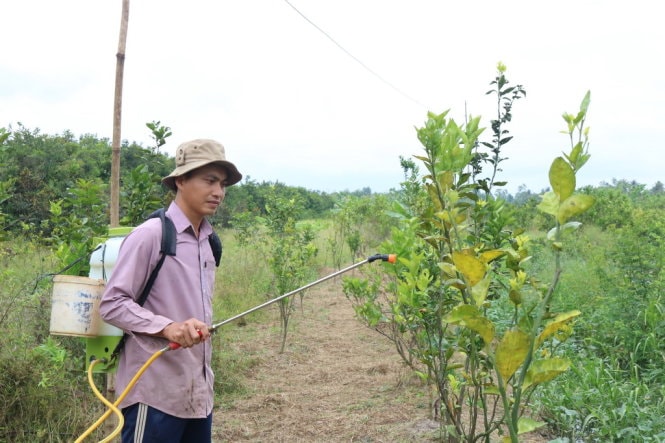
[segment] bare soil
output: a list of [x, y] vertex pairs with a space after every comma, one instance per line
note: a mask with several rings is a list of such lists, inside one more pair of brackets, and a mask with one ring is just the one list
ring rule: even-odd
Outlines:
[[[418, 381], [404, 364], [388, 340], [360, 323], [354, 316], [353, 308], [342, 292], [340, 280], [330, 280], [307, 291], [302, 303], [293, 314], [285, 351], [279, 354], [280, 338], [277, 307], [267, 307], [271, 321], [260, 324], [250, 321], [245, 327], [229, 326], [237, 329], [238, 338], [232, 345], [257, 361], [244, 382], [248, 390], [246, 395], [218, 408], [215, 413], [214, 442], [362, 442], [367, 443], [390, 442], [423, 442], [438, 441], [439, 422], [432, 420], [429, 395], [426, 387]], [[533, 436], [524, 442], [547, 442], [546, 438]]]

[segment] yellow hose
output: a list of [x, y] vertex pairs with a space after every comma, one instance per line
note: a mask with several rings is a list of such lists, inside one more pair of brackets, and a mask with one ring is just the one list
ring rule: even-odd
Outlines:
[[124, 424], [124, 417], [121, 412], [116, 406], [103, 396], [96, 386], [93, 379], [93, 369], [96, 365], [105, 360], [95, 360], [90, 363], [88, 370], [88, 381], [92, 390], [96, 397], [106, 405], [118, 418], [118, 424], [112, 433], [107, 437], [102, 440], [101, 439], [101, 443], [105, 443], [110, 441], [120, 433]]
[[151, 364], [160, 356], [171, 348], [168, 346], [154, 353], [139, 370], [130, 381], [127, 386], [114, 403], [107, 400], [97, 389], [92, 379], [92, 367], [101, 360], [96, 360], [91, 363], [88, 372], [88, 379], [95, 394], [108, 408], [106, 412], [78, 438], [74, 443], [80, 443], [86, 438], [109, 417], [112, 412], [119, 416], [119, 424], [110, 436], [101, 441], [108, 442], [119, 433], [124, 423], [124, 417], [117, 407], [133, 387], [140, 377]]

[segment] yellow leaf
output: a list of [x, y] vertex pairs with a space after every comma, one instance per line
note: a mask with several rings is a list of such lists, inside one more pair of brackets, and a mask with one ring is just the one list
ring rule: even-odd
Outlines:
[[523, 332], [516, 330], [509, 330], [504, 335], [496, 350], [496, 364], [497, 370], [504, 380], [508, 380], [523, 363], [529, 351], [529, 336]]
[[536, 345], [536, 348], [540, 346], [547, 338], [563, 328], [570, 321], [582, 313], [578, 310], [574, 310], [564, 313], [558, 314], [553, 320], [548, 323], [538, 337]]
[[438, 177], [439, 185], [441, 189], [445, 194], [453, 185], [455, 177], [453, 171], [444, 171], [440, 173], [439, 172]]
[[523, 390], [526, 390], [528, 387], [546, 382], [553, 379], [560, 374], [568, 370], [571, 363], [569, 359], [561, 358], [551, 358], [549, 359], [537, 360], [532, 362], [525, 378], [523, 386]]
[[461, 212], [456, 209], [450, 210], [438, 211], [435, 215], [447, 225], [447, 226], [458, 225], [465, 221], [467, 218], [466, 212]]
[[451, 324], [458, 324], [468, 328], [478, 333], [484, 341], [486, 346], [492, 342], [495, 332], [495, 327], [493, 323], [482, 315], [478, 309], [475, 306], [463, 304], [454, 308], [444, 321]]
[[469, 286], [473, 286], [481, 280], [482, 280], [486, 272], [486, 265], [475, 257], [456, 251], [452, 253], [453, 262], [457, 268], [464, 276]]
[[480, 254], [480, 260], [485, 263], [489, 263], [496, 259], [506, 255], [506, 251], [500, 250], [487, 250], [489, 251], [485, 251]]

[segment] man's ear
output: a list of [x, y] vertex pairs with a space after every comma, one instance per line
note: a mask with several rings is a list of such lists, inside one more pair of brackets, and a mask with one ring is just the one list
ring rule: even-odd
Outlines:
[[182, 174], [184, 175], [176, 176], [174, 182], [176, 187], [176, 191], [180, 189], [186, 179], [186, 174]]

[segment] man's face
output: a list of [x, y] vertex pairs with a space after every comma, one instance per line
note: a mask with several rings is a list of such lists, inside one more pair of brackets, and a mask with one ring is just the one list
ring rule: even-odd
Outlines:
[[227, 173], [223, 167], [215, 164], [210, 164], [197, 169], [184, 176], [176, 178], [176, 185], [178, 189], [176, 200], [183, 211], [191, 220], [200, 218], [206, 216], [213, 215], [225, 197]]

